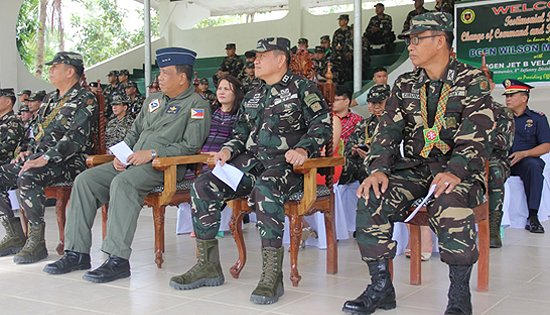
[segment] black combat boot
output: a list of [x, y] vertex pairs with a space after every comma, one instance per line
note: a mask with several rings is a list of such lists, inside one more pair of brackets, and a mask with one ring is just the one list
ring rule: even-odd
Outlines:
[[15, 254], [20, 251], [25, 244], [26, 238], [23, 232], [19, 217], [8, 218], [7, 216], [3, 215], [0, 219], [1, 224], [4, 226], [6, 233], [4, 237], [0, 242], [0, 257]]
[[83, 270], [91, 268], [90, 259], [90, 255], [86, 253], [81, 253], [73, 251], [66, 250], [64, 256], [57, 261], [46, 265], [43, 269], [44, 272], [51, 274], [63, 274], [78, 270]]
[[257, 286], [250, 296], [250, 301], [256, 304], [272, 304], [278, 301], [278, 300], [284, 293], [282, 264], [284, 253], [284, 248], [264, 247], [262, 249], [262, 272], [260, 280]]
[[129, 277], [131, 273], [130, 268], [129, 260], [114, 255], [110, 255], [109, 257], [101, 266], [94, 270], [86, 272], [83, 276], [83, 279], [91, 282], [100, 283], [110, 282], [115, 280]]
[[492, 211], [489, 215], [490, 238], [490, 248], [500, 248], [502, 247], [502, 243], [501, 238], [500, 229], [503, 213], [502, 211]]
[[448, 293], [448, 304], [444, 315], [472, 315], [472, 310], [471, 298], [469, 282], [472, 269], [472, 265], [449, 265], [449, 269], [450, 287]]
[[219, 248], [217, 239], [205, 240], [196, 239], [197, 249], [196, 253], [197, 257], [197, 263], [189, 270], [184, 274], [172, 277], [169, 284], [173, 288], [179, 290], [187, 290], [194, 289], [205, 286], [219, 286], [223, 284], [225, 279], [222, 270], [219, 257]]
[[19, 264], [25, 264], [37, 262], [47, 257], [48, 253], [45, 244], [44, 234], [45, 232], [45, 224], [46, 223], [42, 222], [38, 224], [29, 223], [29, 234], [24, 246], [13, 258], [14, 263]]
[[342, 309], [346, 313], [356, 315], [372, 314], [377, 309], [389, 310], [396, 308], [396, 297], [394, 288], [391, 281], [391, 277], [388, 267], [389, 260], [385, 259], [380, 260], [367, 263], [371, 277], [371, 284], [367, 286], [367, 288], [359, 297], [354, 300], [346, 301]]

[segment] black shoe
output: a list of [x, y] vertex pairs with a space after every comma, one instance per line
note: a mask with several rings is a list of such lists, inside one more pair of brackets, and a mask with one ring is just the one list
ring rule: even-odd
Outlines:
[[78, 270], [85, 270], [91, 268], [90, 259], [90, 254], [82, 253], [66, 250], [64, 256], [57, 261], [46, 265], [43, 269], [44, 272], [51, 274], [63, 274]]
[[528, 221], [525, 227], [525, 229], [531, 232], [532, 233], [538, 233], [540, 234], [545, 233], [544, 227], [541, 224], [538, 219], [538, 217], [537, 215], [533, 215], [528, 218]]
[[86, 280], [97, 283], [101, 283], [110, 282], [115, 280], [129, 277], [131, 273], [130, 268], [129, 260], [115, 256], [111, 255], [101, 266], [94, 270], [86, 272], [83, 276], [83, 279]]

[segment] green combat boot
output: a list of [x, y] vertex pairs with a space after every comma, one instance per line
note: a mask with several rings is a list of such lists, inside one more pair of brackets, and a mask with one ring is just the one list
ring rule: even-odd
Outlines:
[[217, 239], [205, 240], [196, 239], [197, 247], [197, 263], [189, 270], [185, 273], [171, 278], [169, 285], [173, 288], [179, 290], [187, 290], [194, 289], [205, 286], [221, 286], [224, 282], [224, 277], [220, 263], [218, 241]]
[[5, 215], [0, 217], [0, 223], [4, 226], [6, 233], [4, 237], [0, 242], [0, 256], [4, 256], [11, 255], [15, 254], [21, 250], [25, 243], [26, 239], [21, 226], [20, 219], [17, 217], [9, 218]]
[[261, 278], [256, 288], [251, 294], [250, 301], [256, 304], [272, 304], [278, 301], [278, 300], [284, 293], [282, 264], [284, 253], [284, 248], [262, 247], [262, 258], [263, 262]]
[[45, 244], [44, 234], [45, 232], [45, 224], [46, 223], [42, 222], [38, 224], [34, 224], [30, 223], [29, 234], [25, 244], [23, 248], [15, 255], [13, 259], [15, 264], [25, 264], [37, 262], [47, 257], [48, 253]]
[[489, 218], [490, 240], [490, 248], [501, 248], [502, 246], [502, 242], [500, 232], [500, 227], [502, 219], [503, 213], [502, 211], [493, 211], [489, 213]]

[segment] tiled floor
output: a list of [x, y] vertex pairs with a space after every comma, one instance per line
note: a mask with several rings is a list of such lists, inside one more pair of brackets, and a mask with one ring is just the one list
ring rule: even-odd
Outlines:
[[[11, 257], [0, 258], [0, 314], [202, 314], [301, 314], [341, 314], [342, 303], [347, 299], [356, 297], [365, 287], [369, 280], [366, 265], [361, 263], [354, 240], [339, 241], [339, 271], [337, 275], [325, 275], [325, 252], [316, 248], [308, 248], [300, 252], [299, 267], [303, 277], [299, 287], [292, 287], [288, 277], [288, 255], [285, 259], [285, 294], [278, 303], [268, 306], [258, 306], [249, 302], [249, 295], [254, 288], [260, 274], [259, 237], [253, 225], [248, 224], [244, 230], [249, 250], [248, 262], [239, 279], [231, 278], [228, 269], [237, 257], [236, 247], [230, 235], [221, 240], [221, 256], [226, 278], [224, 286], [186, 291], [176, 291], [167, 286], [170, 277], [186, 270], [194, 261], [194, 241], [187, 235], [176, 236], [173, 232], [175, 228], [175, 207], [167, 210], [165, 263], [162, 269], [157, 269], [153, 261], [152, 219], [150, 209], [142, 210], [131, 259], [132, 277], [107, 284], [93, 284], [81, 279], [83, 271], [57, 276], [47, 275], [41, 271], [45, 263], [58, 259], [54, 251], [56, 245], [57, 231], [53, 209], [47, 209], [47, 243], [50, 254], [47, 260], [36, 264], [21, 266], [14, 265]], [[506, 229], [505, 248], [491, 251], [491, 265], [490, 292], [480, 293], [472, 290], [475, 314], [550, 314], [550, 234], [534, 235], [520, 229]], [[447, 267], [435, 257], [423, 264], [423, 286], [412, 286], [408, 284], [408, 260], [401, 256], [395, 260], [395, 283], [398, 299], [398, 308], [391, 311], [379, 311], [375, 314], [399, 314], [418, 315], [442, 314], [446, 304], [446, 295], [448, 284]], [[101, 227], [98, 214], [94, 228], [93, 266], [97, 267], [106, 257], [99, 251]], [[474, 268], [472, 279], [472, 288], [476, 285]]]

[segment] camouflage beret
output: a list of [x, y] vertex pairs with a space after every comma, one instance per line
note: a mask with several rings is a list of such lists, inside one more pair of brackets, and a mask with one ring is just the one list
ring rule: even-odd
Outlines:
[[56, 54], [52, 60], [44, 64], [46, 65], [63, 64], [71, 65], [78, 68], [84, 68], [83, 59], [81, 54], [74, 52], [67, 52], [64, 51], [56, 53]]
[[124, 75], [129, 76], [129, 71], [126, 69], [122, 69], [124, 70], [120, 70], [118, 75], [121, 76], [119, 75]]
[[452, 16], [448, 13], [440, 12], [430, 12], [422, 14], [416, 16], [411, 20], [411, 24], [410, 29], [397, 36], [402, 39], [408, 37], [413, 34], [416, 34], [431, 30], [434, 31], [453, 32], [454, 28], [453, 20]]
[[35, 92], [30, 95], [28, 99], [28, 101], [43, 101], [43, 100], [46, 95], [46, 91], [45, 90], [42, 90]]
[[127, 105], [131, 102], [130, 101], [128, 97], [124, 95], [117, 94], [115, 95], [114, 95], [112, 100], [111, 103], [112, 106], [117, 105], [124, 104], [122, 105]]
[[126, 88], [133, 87], [137, 88], [137, 83], [133, 81], [128, 81], [125, 87]]
[[282, 37], [267, 37], [269, 38], [265, 38], [258, 40], [256, 49], [254, 50], [257, 52], [264, 52], [274, 50], [279, 50], [283, 51], [287, 53], [290, 53], [290, 40], [286, 38]]
[[15, 93], [13, 88], [7, 88], [3, 89], [0, 89], [0, 96], [15, 97]]
[[30, 90], [26, 89], [23, 89], [25, 90], [21, 90], [18, 94], [17, 92], [17, 96], [19, 96], [24, 95], [24, 94], [28, 96], [31, 95], [32, 92]]
[[368, 102], [372, 102], [374, 103], [381, 102], [388, 98], [390, 94], [390, 89], [389, 85], [385, 84], [381, 85], [377, 85], [371, 88], [368, 94], [367, 99]]

